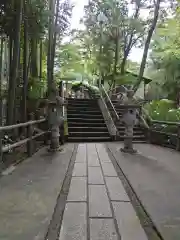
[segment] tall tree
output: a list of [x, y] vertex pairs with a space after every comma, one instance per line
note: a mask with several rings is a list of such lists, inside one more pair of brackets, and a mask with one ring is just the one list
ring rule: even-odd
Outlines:
[[14, 37], [13, 52], [12, 65], [10, 71], [9, 87], [8, 98], [8, 105], [7, 114], [8, 112], [7, 119], [7, 124], [10, 125], [14, 123], [14, 108], [16, 107], [15, 104], [16, 90], [17, 84], [18, 70], [19, 64], [18, 66], [19, 61], [20, 47], [20, 34], [21, 24], [22, 14], [23, 0], [18, 1], [20, 2], [15, 2], [15, 7], [14, 7], [16, 14], [15, 18]]
[[149, 28], [146, 40], [145, 42], [143, 55], [140, 67], [138, 78], [136, 83], [133, 88], [135, 92], [136, 92], [142, 80], [145, 69], [148, 53], [148, 52], [150, 45], [153, 34], [157, 24], [160, 13], [160, 4], [162, 3], [167, 4], [168, 2], [168, 5], [166, 5], [166, 9], [169, 5], [169, 2], [171, 6], [174, 2], [173, 0], [168, 1], [162, 0], [153, 0], [154, 12], [152, 22]]
[[23, 54], [23, 81], [22, 102], [21, 100], [22, 106], [22, 121], [26, 122], [27, 120], [27, 102], [28, 84], [28, 25], [27, 8], [27, 0], [24, 0], [24, 39], [23, 43], [24, 47]]
[[131, 3], [131, 4], [134, 9], [133, 15], [131, 16], [129, 20], [131, 23], [130, 25], [129, 23], [128, 29], [124, 28], [123, 35], [123, 55], [120, 68], [121, 75], [124, 75], [125, 73], [125, 67], [127, 60], [128, 57], [133, 47], [136, 46], [137, 43], [143, 39], [146, 29], [147, 23], [140, 18], [140, 12], [143, 7], [145, 7], [145, 2], [147, 1], [141, 0], [133, 0]]
[[[144, 6], [144, 0], [135, 0], [131, 1], [123, 0], [118, 1], [114, 0], [110, 1], [102, 1], [92, 0], [85, 8], [85, 15], [83, 20], [86, 27], [86, 31], [91, 39], [91, 44], [94, 45], [94, 49], [92, 52], [97, 58], [98, 65], [102, 70], [98, 72], [104, 72], [105, 79], [110, 79], [111, 85], [115, 85], [115, 83], [120, 74], [123, 75], [125, 71], [125, 65], [128, 57], [133, 47], [138, 44], [142, 41], [147, 24], [145, 22], [140, 16], [140, 11]], [[101, 41], [100, 34], [100, 26], [98, 20], [98, 16], [101, 12], [107, 18], [103, 25], [103, 36]], [[103, 50], [99, 58], [97, 50], [101, 44], [103, 46]], [[133, 9], [133, 14], [131, 13], [129, 9]]]

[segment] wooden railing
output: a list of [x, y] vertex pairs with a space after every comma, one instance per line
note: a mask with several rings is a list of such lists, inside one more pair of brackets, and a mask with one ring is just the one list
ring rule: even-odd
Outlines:
[[[3, 154], [22, 145], [25, 145], [26, 143], [27, 152], [28, 156], [32, 156], [33, 152], [33, 148], [34, 143], [33, 140], [41, 136], [45, 135], [48, 131], [41, 131], [38, 133], [34, 135], [34, 130], [33, 126], [41, 123], [45, 123], [46, 121], [46, 119], [44, 118], [39, 120], [33, 121], [29, 121], [25, 123], [16, 124], [14, 125], [4, 126], [0, 127], [0, 164], [2, 164], [3, 160]], [[4, 145], [2, 140], [4, 133], [12, 130], [16, 130], [20, 128], [27, 129], [25, 132], [27, 133], [25, 139], [14, 142], [12, 144]]]
[[177, 150], [180, 151], [180, 123], [176, 122], [172, 122], [162, 121], [152, 120], [151, 123], [149, 130], [149, 134], [148, 138], [150, 143], [161, 145], [163, 146], [172, 148]]

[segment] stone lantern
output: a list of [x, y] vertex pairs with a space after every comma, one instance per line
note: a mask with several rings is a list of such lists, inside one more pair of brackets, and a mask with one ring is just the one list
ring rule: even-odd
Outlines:
[[55, 86], [52, 86], [51, 90], [50, 91], [48, 102], [48, 121], [51, 133], [51, 142], [49, 151], [51, 151], [53, 152], [61, 150], [59, 140], [60, 135], [59, 132], [59, 128], [60, 126], [63, 122], [63, 99], [59, 96], [58, 91]]
[[134, 92], [131, 90], [130, 89], [127, 93], [127, 97], [124, 102], [124, 105], [127, 106], [123, 114], [123, 122], [125, 126], [124, 146], [124, 148], [121, 148], [122, 153], [123, 152], [130, 153], [134, 153], [138, 152], [134, 149], [133, 148], [133, 129], [137, 122], [137, 106], [133, 105], [133, 96]]

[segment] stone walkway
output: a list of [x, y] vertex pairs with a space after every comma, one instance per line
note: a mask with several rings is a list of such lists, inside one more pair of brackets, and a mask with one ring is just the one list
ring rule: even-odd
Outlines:
[[46, 148], [43, 148], [30, 158], [13, 168], [12, 167], [3, 173], [4, 176], [0, 177], [0, 240], [44, 240], [54, 211], [59, 193], [62, 187], [63, 183], [68, 167], [76, 148], [73, 144], [66, 144], [63, 152], [60, 152], [53, 154], [48, 153]]
[[120, 153], [119, 149], [124, 145], [117, 141], [116, 143], [107, 143], [108, 148], [116, 160], [116, 161], [121, 168], [126, 177], [130, 183], [154, 224], [164, 240], [180, 240], [180, 170], [180, 152], [175, 151], [175, 150], [149, 144], [135, 144], [134, 148], [138, 150], [138, 154], [134, 155]]
[[66, 203], [61, 227], [59, 236], [59, 240], [85, 240], [89, 239], [94, 240], [114, 240], [118, 239], [127, 240], [147, 240], [147, 237], [133, 208], [121, 182], [109, 157], [104, 145], [99, 143], [97, 144], [92, 143], [88, 144], [79, 144], [74, 167], [68, 195]]

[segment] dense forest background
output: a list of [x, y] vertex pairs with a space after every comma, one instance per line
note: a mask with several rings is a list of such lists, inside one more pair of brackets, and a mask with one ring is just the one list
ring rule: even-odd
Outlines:
[[[108, 0], [104, 1], [98, 0], [92, 0], [84, 7], [84, 15], [81, 20], [82, 29], [70, 29], [70, 20], [72, 16], [73, 5], [69, 0], [62, 1], [58, 0], [54, 1], [28, 0], [2, 0], [0, 4], [0, 37], [1, 41], [0, 48], [0, 80], [1, 108], [1, 119], [2, 123], [5, 115], [6, 124], [12, 124], [18, 121], [26, 121], [28, 113], [35, 110], [37, 101], [45, 96], [49, 85], [52, 80], [59, 82], [61, 77], [67, 77], [77, 79], [84, 79], [95, 85], [101, 77], [106, 87], [112, 88], [118, 85], [132, 85], [135, 91], [140, 87], [144, 76], [153, 80], [148, 85], [146, 91], [146, 98], [153, 99], [167, 98], [171, 100], [176, 100], [180, 90], [180, 14], [179, 1], [175, 0]], [[138, 48], [143, 50], [142, 62], [132, 62], [129, 57], [133, 48]], [[136, 76], [130, 73], [136, 73]]]

